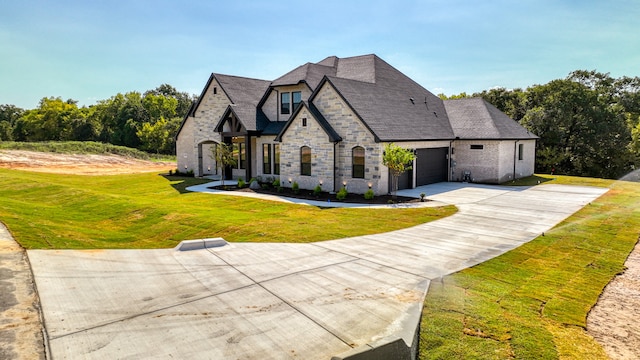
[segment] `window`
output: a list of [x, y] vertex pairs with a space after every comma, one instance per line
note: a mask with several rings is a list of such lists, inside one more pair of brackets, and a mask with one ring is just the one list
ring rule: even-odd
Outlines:
[[292, 92], [292, 97], [293, 105], [292, 109], [295, 110], [302, 100], [300, 91], [296, 91], [298, 92]]
[[263, 144], [263, 173], [266, 174], [270, 174], [271, 172], [271, 144]]
[[475, 150], [481, 150], [485, 147], [482, 145], [470, 145], [470, 149]]
[[245, 169], [246, 167], [246, 147], [244, 143], [241, 143], [239, 144], [240, 148], [240, 163], [239, 161], [240, 167], [238, 168], [242, 169]]
[[237, 163], [237, 169], [245, 169], [246, 165], [246, 146], [244, 143], [244, 137], [233, 138], [233, 156]]
[[213, 93], [214, 95], [217, 94], [217, 87], [214, 87], [213, 89]]
[[311, 174], [311, 150], [308, 146], [303, 146], [301, 149], [301, 175], [305, 175], [310, 176]]
[[525, 144], [519, 144], [518, 147], [518, 160], [523, 160], [524, 147], [523, 145]]
[[365, 148], [357, 146], [352, 149], [352, 178], [364, 178], [365, 170]]
[[307, 118], [302, 118], [302, 126], [305, 127], [307, 126]]
[[281, 94], [281, 113], [284, 114], [290, 114], [290, 93], [286, 92], [282, 93]]
[[279, 144], [275, 144], [273, 145], [274, 155], [274, 174], [279, 175], [280, 173], [280, 146]]

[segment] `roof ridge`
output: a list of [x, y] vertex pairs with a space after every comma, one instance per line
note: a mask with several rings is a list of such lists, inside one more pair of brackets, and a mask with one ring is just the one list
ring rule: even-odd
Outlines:
[[269, 80], [254, 78], [243, 76], [233, 75], [217, 73], [211, 73], [215, 76], [221, 76], [237, 78], [241, 79], [254, 80], [268, 82], [272, 82], [272, 80]]

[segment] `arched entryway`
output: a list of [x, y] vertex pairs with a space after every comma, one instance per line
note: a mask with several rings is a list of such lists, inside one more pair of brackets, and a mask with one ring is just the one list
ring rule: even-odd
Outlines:
[[207, 140], [198, 144], [198, 171], [197, 176], [218, 175], [218, 170], [214, 160], [212, 158], [211, 154], [212, 154], [211, 150], [212, 146], [215, 146], [219, 142], [212, 140]]

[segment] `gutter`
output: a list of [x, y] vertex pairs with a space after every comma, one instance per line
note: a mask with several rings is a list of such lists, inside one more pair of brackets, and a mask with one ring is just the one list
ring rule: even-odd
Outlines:
[[336, 146], [338, 142], [334, 142], [333, 151], [334, 149], [333, 156], [333, 193], [336, 193], [336, 183], [337, 179], [336, 172]]
[[448, 161], [448, 182], [451, 182], [452, 180], [452, 156], [452, 144], [454, 140], [450, 140], [449, 142]]
[[515, 181], [516, 179], [516, 171], [517, 153], [517, 145], [519, 141], [520, 140], [515, 140], [514, 143], [514, 152], [513, 171], [513, 176], [512, 180]]

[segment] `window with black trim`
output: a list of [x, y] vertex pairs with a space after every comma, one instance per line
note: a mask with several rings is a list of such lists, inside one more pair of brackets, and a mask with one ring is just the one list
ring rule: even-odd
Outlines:
[[293, 104], [292, 108], [294, 111], [297, 107], [302, 101], [301, 92], [299, 91], [298, 91], [290, 93], [292, 94], [292, 104]]
[[246, 169], [246, 146], [244, 143], [244, 138], [234, 138], [233, 141], [232, 154], [237, 163], [237, 169]]
[[523, 160], [524, 146], [524, 144], [519, 144], [518, 147], [518, 160]]
[[274, 159], [274, 174], [279, 175], [280, 173], [280, 144], [275, 144], [273, 145]]
[[311, 150], [308, 146], [303, 146], [300, 151], [301, 161], [301, 175], [311, 176]]
[[305, 117], [306, 118], [302, 118], [302, 126], [305, 127], [307, 126], [307, 118]]
[[475, 150], [482, 150], [484, 147], [484, 145], [478, 145], [472, 144], [471, 146], [470, 144], [470, 149]]
[[352, 178], [364, 178], [365, 172], [365, 148], [357, 146], [352, 149]]
[[284, 114], [290, 114], [290, 105], [291, 107], [290, 100], [290, 93], [288, 92], [285, 92], [281, 93], [281, 113]]
[[266, 174], [271, 174], [271, 144], [263, 144], [263, 173]]

